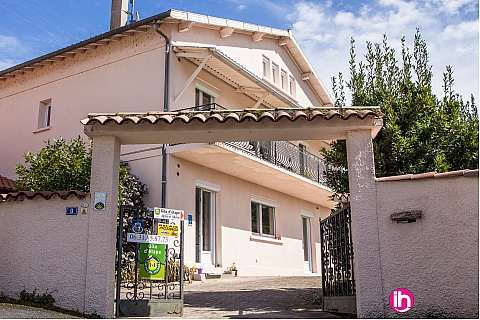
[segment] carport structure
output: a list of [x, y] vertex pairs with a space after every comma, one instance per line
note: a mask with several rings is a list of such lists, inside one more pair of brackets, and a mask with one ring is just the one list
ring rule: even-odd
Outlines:
[[[93, 142], [91, 180], [91, 193], [99, 192], [106, 193], [105, 209], [101, 211], [93, 211], [89, 216], [89, 234], [96, 236], [89, 238], [87, 263], [86, 308], [108, 318], [113, 317], [113, 304], [115, 288], [114, 278], [116, 226], [118, 191], [118, 174], [121, 145], [152, 144], [232, 142], [247, 141], [320, 140], [334, 140], [345, 139], [347, 143], [352, 215], [352, 233], [354, 245], [358, 316], [361, 317], [366, 308], [382, 309], [383, 301], [376, 301], [370, 297], [378, 297], [381, 289], [381, 279], [371, 275], [380, 274], [380, 259], [378, 251], [364, 249], [378, 242], [378, 233], [362, 234], [362, 244], [356, 242], [357, 235], [366, 230], [372, 230], [368, 225], [377, 222], [371, 220], [371, 213], [375, 210], [376, 188], [372, 139], [376, 136], [383, 124], [383, 115], [377, 107], [351, 107], [339, 109], [329, 108], [242, 110], [160, 112], [101, 114], [90, 114], [82, 122], [85, 134], [91, 138]], [[95, 197], [92, 196], [91, 208]]]

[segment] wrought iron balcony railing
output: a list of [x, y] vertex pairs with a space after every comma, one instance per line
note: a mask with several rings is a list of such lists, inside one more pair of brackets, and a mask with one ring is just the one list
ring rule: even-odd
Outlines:
[[292, 172], [300, 175], [318, 183], [325, 184], [325, 178], [324, 173], [326, 169], [326, 165], [322, 159], [300, 148], [296, 145], [287, 141], [261, 141], [251, 142], [236, 142], [216, 143], [219, 145], [226, 145], [234, 148], [249, 154]]
[[[307, 178], [318, 183], [325, 185], [326, 180], [324, 174], [326, 166], [322, 159], [306, 151], [293, 143], [286, 141], [261, 141], [251, 142], [236, 142], [214, 143], [218, 145], [226, 145], [249, 154]], [[212, 103], [204, 105], [182, 109], [176, 111], [192, 112], [199, 111], [205, 111], [228, 110], [228, 109], [216, 103]]]

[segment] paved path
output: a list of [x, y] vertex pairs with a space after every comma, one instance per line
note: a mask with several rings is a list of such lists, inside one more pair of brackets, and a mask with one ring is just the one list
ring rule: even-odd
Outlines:
[[239, 277], [228, 279], [208, 280], [204, 283], [196, 282], [185, 287], [184, 318], [194, 319], [257, 318], [339, 318], [331, 313], [322, 312], [319, 305], [312, 304], [315, 293], [321, 289], [321, 277], [311, 277]]
[[[286, 318], [290, 319], [297, 318], [340, 318], [334, 314], [322, 312], [319, 305], [313, 303], [314, 295], [319, 292], [321, 286], [320, 277], [239, 277], [228, 279], [209, 279], [206, 283], [195, 282], [185, 287], [184, 319], [217, 319], [240, 318]], [[54, 319], [65, 318], [75, 318], [70, 315], [33, 307], [0, 303], [0, 318], [21, 319], [33, 318], [37, 319], [46, 318]]]

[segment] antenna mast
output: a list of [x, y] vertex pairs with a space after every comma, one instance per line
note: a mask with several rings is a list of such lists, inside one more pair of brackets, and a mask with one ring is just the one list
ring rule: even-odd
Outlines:
[[135, 0], [129, 0], [129, 7], [130, 7], [128, 11], [125, 12], [130, 16], [129, 22], [131, 25], [131, 23], [139, 21], [139, 13], [137, 12], [135, 12], [135, 3], [134, 5]]

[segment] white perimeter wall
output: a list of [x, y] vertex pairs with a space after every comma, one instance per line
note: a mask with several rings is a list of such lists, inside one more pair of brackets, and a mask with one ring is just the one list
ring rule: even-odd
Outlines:
[[[415, 301], [413, 308], [402, 316], [406, 317], [449, 318], [478, 318], [479, 311], [479, 182], [478, 177], [435, 178], [399, 181], [391, 181], [377, 182], [377, 217], [372, 216], [372, 228], [375, 224], [373, 220], [378, 219], [378, 230], [381, 260], [381, 275], [383, 286], [383, 297], [377, 297], [384, 301], [384, 316], [389, 317], [401, 316], [390, 308], [388, 300], [392, 291], [398, 288], [407, 288], [413, 293]], [[422, 218], [412, 223], [400, 223], [390, 220], [390, 214], [413, 210], [422, 210]]]
[[[16, 298], [23, 289], [30, 293], [36, 290], [37, 294], [50, 293], [55, 299], [55, 305], [65, 308], [85, 312], [85, 293], [87, 246], [87, 240], [90, 235], [88, 225], [89, 215], [93, 212], [90, 208], [88, 214], [81, 214], [80, 209], [85, 202], [90, 203], [89, 198], [79, 199], [73, 197], [67, 200], [56, 198], [48, 200], [41, 198], [34, 200], [14, 201], [0, 203], [0, 215], [1, 219], [0, 228], [0, 291], [9, 296]], [[78, 207], [78, 215], [66, 215], [66, 207]], [[114, 261], [98, 261], [98, 268], [104, 268], [107, 262], [112, 269]], [[97, 286], [106, 286], [100, 282]]]

